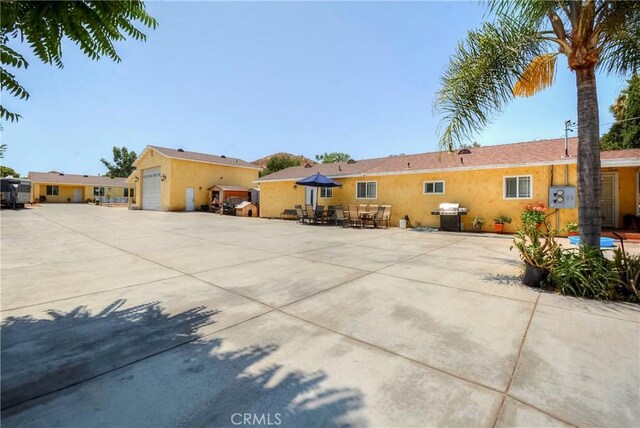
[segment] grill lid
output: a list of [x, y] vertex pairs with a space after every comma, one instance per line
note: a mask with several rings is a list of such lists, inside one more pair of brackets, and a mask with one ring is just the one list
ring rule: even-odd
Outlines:
[[460, 204], [458, 203], [448, 203], [444, 202], [446, 203], [441, 203], [439, 206], [439, 210], [442, 211], [458, 211], [460, 206]]

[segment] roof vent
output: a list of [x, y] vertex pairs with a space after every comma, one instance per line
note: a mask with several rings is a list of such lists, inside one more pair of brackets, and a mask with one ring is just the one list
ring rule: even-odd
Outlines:
[[226, 156], [225, 155], [221, 155], [221, 158], [225, 158], [226, 160]]
[[471, 154], [471, 150], [467, 148], [464, 148], [458, 151], [458, 155], [469, 154]]
[[347, 164], [354, 164], [358, 161], [352, 160], [354, 159], [349, 159], [347, 162]]
[[309, 163], [306, 163], [304, 166], [304, 168], [311, 168], [313, 165]]
[[181, 148], [177, 149], [178, 152], [183, 152], [185, 151]]
[[407, 162], [407, 168], [410, 169], [411, 167], [410, 162]]
[[59, 173], [59, 176], [64, 176], [64, 173]]
[[89, 176], [85, 174], [84, 176], [83, 174], [83, 177], [87, 177]]

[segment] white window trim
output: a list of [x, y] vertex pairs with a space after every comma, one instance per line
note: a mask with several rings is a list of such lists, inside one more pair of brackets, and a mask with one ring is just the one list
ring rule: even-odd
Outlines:
[[[59, 186], [60, 185], [46, 185], [45, 188], [45, 196], [58, 196], [60, 195]], [[51, 187], [51, 192], [49, 195], [47, 187]], [[58, 190], [56, 191], [58, 192], [54, 193], [54, 189]]]
[[[377, 199], [377, 181], [375, 180], [368, 180], [366, 181], [357, 181], [356, 184], [355, 189], [356, 195], [356, 199], [369, 200], [373, 200]], [[358, 197], [358, 184], [360, 183], [375, 183], [375, 196], [373, 197]]]
[[[503, 176], [503, 200], [529, 200], [533, 199], [533, 180], [532, 175], [511, 175], [509, 176]], [[523, 178], [528, 176], [530, 185], [529, 187], [530, 193], [530, 197], [507, 197], [506, 194], [507, 189], [506, 186], [506, 180], [510, 178]], [[517, 192], [519, 188], [517, 185], [516, 190], [517, 188]], [[516, 182], [518, 185], [517, 181]]]
[[[333, 188], [327, 187], [321, 187], [320, 190], [319, 194], [319, 198], [325, 199], [329, 199], [333, 198]], [[330, 196], [326, 196], [326, 191], [327, 192], [330, 192]], [[324, 189], [325, 195], [325, 196], [322, 196], [323, 191]]]
[[[446, 189], [445, 186], [445, 181], [443, 180], [431, 180], [429, 181], [424, 181], [423, 184], [423, 194], [426, 195], [440, 195], [445, 194]], [[426, 191], [426, 186], [429, 182], [434, 184], [434, 192], [430, 193]], [[435, 192], [435, 183], [442, 183], [442, 188], [443, 188], [442, 192]]]

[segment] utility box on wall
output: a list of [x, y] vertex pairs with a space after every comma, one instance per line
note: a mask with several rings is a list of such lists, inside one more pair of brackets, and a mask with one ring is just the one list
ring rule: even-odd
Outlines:
[[551, 186], [549, 189], [549, 201], [548, 205], [550, 208], [561, 209], [571, 209], [576, 207], [576, 188], [573, 186]]

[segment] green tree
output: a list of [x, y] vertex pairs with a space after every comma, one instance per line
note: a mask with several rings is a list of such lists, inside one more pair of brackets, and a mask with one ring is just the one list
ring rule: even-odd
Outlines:
[[481, 144], [476, 141], [474, 141], [470, 143], [460, 143], [459, 146], [461, 148], [465, 148], [469, 149], [474, 148], [478, 148], [482, 147]]
[[611, 127], [609, 131], [602, 136], [601, 141], [601, 146], [603, 150], [608, 150], [640, 148], [640, 75], [634, 75], [628, 82], [628, 86], [622, 90], [620, 94], [616, 99], [610, 110], [616, 121]]
[[264, 176], [293, 166], [297, 166], [301, 165], [300, 159], [291, 156], [279, 155], [275, 155], [270, 158], [260, 176]]
[[8, 176], [16, 177], [20, 177], [19, 173], [13, 169], [5, 166], [0, 166], [0, 177], [10, 177]]
[[468, 33], [466, 40], [459, 45], [443, 75], [441, 88], [434, 103], [435, 110], [442, 118], [441, 147], [452, 150], [462, 141], [469, 141], [475, 133], [487, 126], [511, 99], [517, 96], [529, 97], [553, 84], [558, 56], [567, 58], [569, 69], [574, 73], [577, 87], [578, 155], [579, 226], [583, 244], [598, 247], [601, 230], [601, 200], [599, 123], [596, 84], [596, 69], [610, 74], [629, 75], [636, 73], [640, 67], [640, 2], [593, 0], [561, 0], [551, 1], [517, 0], [511, 1], [489, 0], [488, 6], [495, 19]]
[[331, 153], [325, 153], [315, 156], [316, 161], [323, 163], [330, 163], [345, 162], [352, 158], [348, 153], [334, 152]]
[[[143, 2], [134, 0], [120, 1], [93, 1], [89, 0], [67, 1], [35, 1], [1, 0], [2, 12], [0, 18], [0, 70], [2, 90], [15, 97], [26, 100], [30, 97], [28, 91], [19, 84], [14, 74], [8, 72], [8, 67], [15, 69], [25, 68], [29, 65], [24, 56], [9, 46], [11, 40], [26, 41], [35, 56], [43, 62], [62, 68], [62, 39], [66, 38], [76, 43], [89, 58], [97, 60], [105, 56], [117, 62], [121, 61], [115, 49], [114, 43], [130, 37], [137, 40], [146, 40], [146, 35], [133, 25], [138, 22], [147, 27], [153, 28], [157, 26], [155, 19], [148, 15]], [[0, 119], [17, 121], [21, 116], [0, 105]]]
[[105, 165], [108, 170], [106, 175], [110, 177], [128, 177], [135, 169], [133, 164], [137, 158], [135, 151], [130, 151], [124, 146], [121, 148], [114, 146], [113, 149], [113, 163], [110, 162], [103, 158], [100, 161]]

